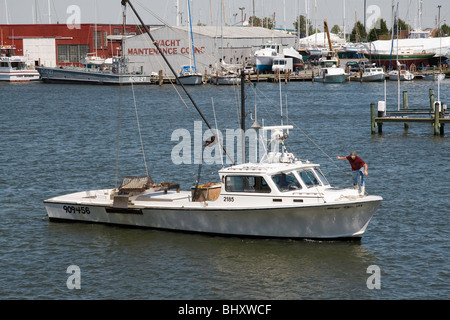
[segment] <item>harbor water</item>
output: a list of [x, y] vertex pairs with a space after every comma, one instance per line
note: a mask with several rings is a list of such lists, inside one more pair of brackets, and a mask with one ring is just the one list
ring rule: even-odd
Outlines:
[[[194, 185], [198, 172], [193, 146], [190, 152], [192, 164], [174, 164], [172, 151], [181, 138], [172, 136], [175, 129], [184, 129], [191, 133], [193, 144], [195, 121], [202, 121], [187, 99], [185, 107], [171, 85], [111, 86], [45, 84], [39, 82], [24, 84], [0, 83], [0, 159], [1, 211], [0, 234], [0, 299], [256, 299], [260, 300], [347, 299], [450, 299], [450, 207], [449, 203], [450, 127], [444, 136], [434, 136], [431, 124], [411, 124], [406, 132], [402, 124], [386, 123], [381, 134], [371, 135], [370, 103], [384, 99], [384, 83], [360, 83], [328, 84], [304, 82], [250, 84], [246, 86], [247, 126], [251, 126], [256, 103], [258, 121], [267, 125], [280, 125], [280, 95], [283, 101], [283, 123], [295, 125], [286, 142], [288, 149], [298, 157], [318, 162], [332, 185], [351, 186], [350, 166], [347, 161], [336, 160], [337, 155], [344, 156], [355, 150], [369, 165], [365, 191], [384, 197], [382, 205], [372, 219], [362, 240], [355, 242], [258, 239], [193, 234], [92, 224], [49, 222], [42, 202], [50, 197], [78, 191], [116, 187], [122, 176], [146, 174], [140, 139], [140, 134], [149, 173], [155, 182], [167, 181], [180, 184], [184, 190]], [[204, 85], [188, 89], [211, 124], [223, 132], [239, 127], [239, 87]], [[433, 88], [437, 98], [438, 86], [436, 82], [416, 80], [401, 84], [401, 91], [407, 91], [410, 107], [429, 107], [428, 89]], [[201, 183], [217, 181], [220, 163], [202, 165]], [[397, 110], [397, 82], [386, 82], [387, 110]], [[439, 93], [442, 102], [450, 105], [450, 79], [441, 82]], [[79, 288], [70, 288], [71, 266], [77, 266]]]

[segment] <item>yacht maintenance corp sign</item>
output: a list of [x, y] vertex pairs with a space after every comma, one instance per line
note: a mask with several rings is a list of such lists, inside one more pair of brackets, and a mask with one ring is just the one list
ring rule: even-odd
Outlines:
[[[171, 39], [169, 40], [158, 40], [156, 41], [160, 49], [165, 55], [188, 54], [190, 53], [191, 47], [187, 46], [181, 44], [179, 39]], [[142, 48], [134, 48], [130, 47], [127, 51], [127, 55], [159, 55], [160, 53], [156, 47]], [[205, 47], [203, 46], [201, 47], [195, 47], [195, 54], [205, 53]]]

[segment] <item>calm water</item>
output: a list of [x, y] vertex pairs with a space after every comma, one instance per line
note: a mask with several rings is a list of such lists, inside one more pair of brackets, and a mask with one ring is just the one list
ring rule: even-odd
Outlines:
[[[345, 155], [355, 149], [368, 164], [367, 192], [384, 196], [384, 202], [372, 220], [361, 242], [323, 242], [229, 238], [84, 224], [49, 223], [42, 201], [53, 196], [81, 190], [114, 187], [116, 183], [116, 151], [119, 147], [118, 176], [146, 174], [140, 146], [131, 87], [31, 84], [0, 84], [0, 159], [1, 211], [0, 234], [0, 299], [450, 299], [449, 213], [450, 126], [444, 137], [435, 137], [430, 126], [414, 123], [406, 133], [402, 124], [385, 124], [382, 136], [370, 134], [370, 103], [384, 99], [383, 84], [350, 83], [339, 85], [303, 82], [294, 82], [281, 86], [283, 99], [287, 96], [289, 118], [296, 128], [288, 140], [288, 148], [298, 156], [319, 162], [332, 184], [350, 185], [348, 162], [335, 160], [336, 155]], [[154, 181], [180, 182], [183, 188], [189, 188], [196, 179], [198, 165], [175, 166], [171, 160], [171, 150], [179, 141], [170, 141], [174, 129], [183, 128], [193, 132], [195, 120], [201, 120], [191, 106], [184, 107], [171, 86], [135, 86], [136, 103], [148, 167]], [[213, 103], [219, 129], [237, 129], [237, 88], [205, 85], [190, 91], [215, 128]], [[247, 111], [253, 111], [257, 102], [259, 122], [268, 125], [279, 124], [279, 85], [259, 82], [256, 87], [247, 86]], [[433, 87], [437, 96], [437, 83], [418, 81], [401, 85], [409, 94], [409, 106], [428, 106], [428, 89]], [[75, 264], [81, 269], [81, 289], [68, 290], [66, 283], [69, 276], [65, 269]], [[368, 289], [366, 282], [370, 274], [366, 270], [373, 264], [381, 269], [381, 289]], [[387, 83], [388, 109], [397, 109], [397, 83]], [[202, 182], [216, 181], [218, 165], [203, 165]], [[441, 100], [450, 105], [450, 79], [441, 84]], [[119, 136], [118, 131], [119, 107], [121, 116]]]

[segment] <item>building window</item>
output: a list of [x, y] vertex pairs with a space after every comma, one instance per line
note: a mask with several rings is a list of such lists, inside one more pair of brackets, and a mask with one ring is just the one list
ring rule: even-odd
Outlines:
[[57, 47], [57, 51], [58, 63], [79, 63], [81, 59], [85, 57], [89, 52], [89, 45], [85, 44], [86, 45], [58, 45]]
[[94, 49], [97, 48], [101, 48], [102, 46], [102, 31], [95, 31], [94, 29], [93, 33], [93, 37]]

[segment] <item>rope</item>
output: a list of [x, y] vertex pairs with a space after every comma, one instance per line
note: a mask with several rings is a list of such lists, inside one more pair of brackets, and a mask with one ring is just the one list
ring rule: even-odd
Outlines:
[[132, 92], [134, 104], [135, 111], [138, 130], [140, 141], [142, 152], [145, 168], [147, 176], [149, 176], [149, 175], [145, 153], [142, 137], [140, 126], [139, 118], [137, 108], [135, 96], [134, 87], [133, 83], [131, 83]]

